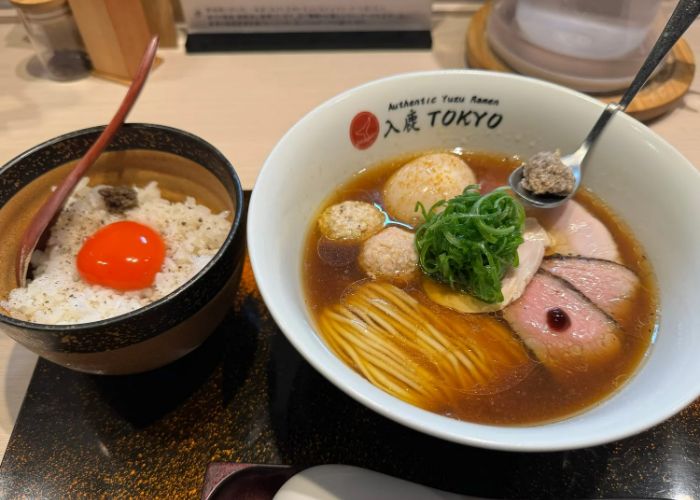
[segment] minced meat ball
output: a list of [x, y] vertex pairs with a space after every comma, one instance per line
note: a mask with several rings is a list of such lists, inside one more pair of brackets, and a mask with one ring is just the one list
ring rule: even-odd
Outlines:
[[559, 151], [554, 152], [541, 152], [534, 155], [525, 163], [523, 171], [523, 178], [520, 185], [525, 189], [535, 194], [550, 194], [562, 196], [566, 196], [574, 190], [575, 184], [575, 178], [570, 168], [562, 163]]
[[384, 225], [385, 219], [384, 215], [372, 204], [360, 201], [344, 201], [344, 202], [333, 205], [324, 210], [318, 221], [320, 229], [324, 236], [332, 240], [362, 241], [380, 231]]
[[465, 187], [476, 182], [476, 177], [467, 164], [459, 157], [453, 154], [443, 153], [435, 153], [422, 156], [406, 164], [393, 174], [386, 183], [383, 192], [385, 207], [391, 216], [400, 221], [415, 226], [421, 223], [423, 219], [421, 212], [414, 209], [419, 200], [428, 211], [437, 201], [450, 199], [462, 193]]
[[129, 186], [106, 186], [99, 189], [98, 192], [102, 197], [106, 207], [109, 212], [119, 214], [123, 213], [127, 210], [134, 208], [138, 206], [138, 200], [136, 190]]
[[368, 239], [363, 245], [358, 259], [361, 267], [371, 278], [400, 279], [409, 279], [417, 269], [418, 263], [418, 257], [414, 243], [414, 233], [395, 227], [389, 227]]

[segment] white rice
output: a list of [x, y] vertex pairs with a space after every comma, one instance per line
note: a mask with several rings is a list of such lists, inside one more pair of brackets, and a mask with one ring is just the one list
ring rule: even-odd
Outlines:
[[[1, 306], [14, 317], [33, 322], [47, 324], [73, 324], [95, 321], [130, 312], [163, 297], [186, 282], [207, 264], [222, 245], [230, 229], [229, 211], [214, 214], [205, 206], [197, 204], [190, 196], [183, 202], [173, 203], [161, 197], [157, 183], [152, 182], [143, 188], [135, 187], [138, 197], [138, 207], [128, 210], [123, 214], [109, 213], [98, 190], [103, 186], [88, 187], [88, 178], [80, 181], [51, 230], [46, 251], [35, 251], [32, 257], [35, 278], [25, 287], [12, 290], [7, 300], [0, 302]], [[84, 282], [79, 276], [75, 262], [83, 241], [101, 227], [120, 220], [130, 220], [153, 227], [162, 237], [166, 247], [166, 255], [162, 269], [156, 276], [153, 286], [137, 291], [121, 292]]]

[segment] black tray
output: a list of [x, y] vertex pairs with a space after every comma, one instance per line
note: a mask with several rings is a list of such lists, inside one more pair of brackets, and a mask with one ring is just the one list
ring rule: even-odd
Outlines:
[[189, 53], [216, 52], [290, 51], [311, 50], [342, 50], [431, 49], [432, 40], [430, 31], [366, 31], [364, 32], [312, 32], [290, 33], [190, 33], [187, 38], [185, 50]]
[[199, 497], [208, 464], [223, 461], [253, 464], [286, 464], [301, 468], [318, 464], [339, 463], [360, 466], [444, 490], [484, 497], [557, 498], [700, 498], [700, 400], [670, 420], [638, 436], [604, 446], [565, 452], [532, 454], [499, 452], [452, 444], [412, 431], [363, 407], [330, 384], [297, 354], [271, 319], [256, 288], [250, 267], [247, 262], [239, 292], [225, 321], [203, 346], [178, 362], [144, 375], [117, 377], [94, 376], [73, 372], [41, 359], [37, 365], [0, 469], [0, 491], [3, 497], [127, 496], [132, 497]]

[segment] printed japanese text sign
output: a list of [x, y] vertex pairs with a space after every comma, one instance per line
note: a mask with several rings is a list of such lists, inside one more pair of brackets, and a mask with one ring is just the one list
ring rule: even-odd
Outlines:
[[230, 0], [181, 0], [189, 33], [288, 33], [382, 31], [430, 31], [430, 0]]

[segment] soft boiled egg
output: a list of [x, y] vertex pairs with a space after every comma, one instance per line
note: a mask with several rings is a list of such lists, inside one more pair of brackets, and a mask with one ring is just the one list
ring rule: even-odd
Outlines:
[[165, 245], [160, 235], [150, 227], [133, 221], [120, 221], [104, 226], [86, 239], [77, 256], [76, 265], [81, 276], [86, 282], [122, 291], [143, 289], [152, 285], [156, 275], [161, 269], [165, 256]]
[[387, 211], [396, 219], [415, 227], [423, 223], [423, 216], [416, 208], [416, 203], [420, 202], [427, 211], [437, 202], [450, 199], [462, 193], [469, 184], [476, 184], [476, 176], [468, 165], [459, 157], [453, 154], [443, 153], [436, 153], [421, 156], [406, 164], [394, 173], [385, 184], [383, 192], [383, 198]]

